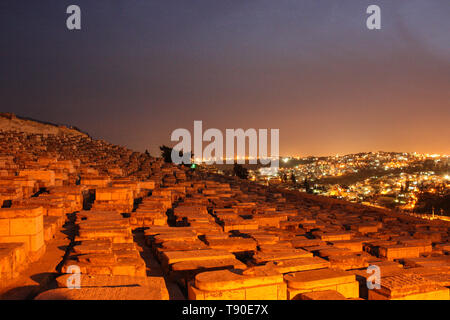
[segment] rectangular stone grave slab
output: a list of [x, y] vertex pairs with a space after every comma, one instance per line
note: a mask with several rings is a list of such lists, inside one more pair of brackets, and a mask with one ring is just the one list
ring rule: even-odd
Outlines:
[[369, 300], [384, 300], [388, 299], [395, 300], [417, 300], [415, 299], [426, 300], [431, 299], [433, 300], [438, 299], [449, 300], [449, 288], [441, 287], [435, 283], [424, 278], [418, 275], [405, 273], [387, 277], [383, 277], [381, 283], [381, 289], [377, 289], [369, 290]]
[[318, 269], [320, 270], [305, 271], [288, 274], [283, 277], [287, 283], [288, 289], [288, 299], [299, 299], [299, 295], [302, 293], [314, 291], [335, 290], [347, 298], [359, 298], [359, 285], [354, 274], [344, 271], [329, 269]]

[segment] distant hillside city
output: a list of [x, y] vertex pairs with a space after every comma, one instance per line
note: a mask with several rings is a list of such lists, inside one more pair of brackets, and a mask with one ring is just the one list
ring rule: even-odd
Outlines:
[[[285, 157], [280, 160], [280, 170], [275, 173], [267, 168], [247, 165], [248, 173], [248, 179], [264, 185], [276, 185], [289, 189], [367, 204], [415, 213], [450, 216], [450, 155], [389, 152], [380, 151], [327, 157]], [[229, 175], [235, 174], [228, 166], [212, 166], [208, 170]]]

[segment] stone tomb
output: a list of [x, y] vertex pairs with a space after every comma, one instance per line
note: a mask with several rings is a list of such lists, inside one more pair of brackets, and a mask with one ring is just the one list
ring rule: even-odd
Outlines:
[[286, 284], [283, 280], [283, 275], [271, 268], [264, 267], [255, 267], [244, 270], [225, 270], [205, 272], [196, 275], [195, 280], [188, 285], [188, 298], [192, 300], [286, 300]]
[[273, 263], [275, 269], [280, 273], [284, 274], [293, 272], [304, 271], [319, 269], [327, 268], [331, 265], [328, 261], [318, 257], [305, 257], [301, 258], [281, 260], [275, 260], [268, 263]]
[[354, 274], [349, 272], [330, 269], [321, 269], [317, 270], [305, 271], [287, 274], [283, 277], [287, 283], [287, 299], [291, 300], [296, 299], [300, 299], [300, 294], [309, 292], [329, 290], [334, 290], [341, 294], [346, 298], [359, 298], [359, 284]]
[[0, 243], [0, 289], [2, 286], [2, 282], [15, 278], [26, 268], [28, 260], [28, 256], [25, 247], [25, 243]]
[[169, 300], [169, 294], [163, 277], [145, 277], [117, 276], [112, 277], [107, 275], [86, 275], [82, 274], [80, 280], [81, 289], [73, 290], [67, 288], [67, 283], [71, 275], [67, 274], [57, 278], [57, 282], [58, 288], [46, 291], [37, 296], [35, 300]]
[[368, 295], [369, 300], [450, 300], [449, 291], [450, 289], [445, 287], [440, 286], [433, 282], [426, 279], [420, 275], [404, 273], [402, 274], [398, 274], [386, 277], [382, 277], [381, 288], [377, 289], [369, 290]]
[[232, 237], [227, 238], [223, 239], [214, 239], [213, 236], [206, 236], [206, 242], [210, 248], [215, 249], [225, 250], [233, 253], [246, 252], [252, 252], [256, 251], [256, 241], [250, 238]]
[[134, 198], [133, 195], [133, 191], [131, 188], [115, 187], [105, 187], [103, 188], [97, 188], [95, 192], [95, 201], [92, 207], [93, 210], [108, 211], [115, 211], [120, 213], [125, 212], [131, 212], [133, 209]]
[[77, 221], [79, 228], [78, 235], [75, 239], [75, 245], [71, 254], [67, 260], [63, 268], [63, 272], [66, 272], [68, 267], [73, 264], [78, 265], [81, 269], [81, 273], [86, 274], [120, 275], [137, 276], [146, 276], [146, 267], [133, 240], [128, 219], [124, 218], [119, 214], [115, 212], [107, 212], [83, 211], [77, 214]]
[[31, 207], [29, 208], [6, 208], [0, 209], [0, 243], [24, 243], [25, 249], [31, 261], [35, 261], [41, 257], [45, 251], [44, 234], [43, 211], [43, 207]]
[[413, 245], [399, 244], [394, 245], [380, 246], [378, 249], [379, 257], [388, 259], [389, 260], [394, 260], [404, 258], [418, 258], [423, 250], [423, 246]]

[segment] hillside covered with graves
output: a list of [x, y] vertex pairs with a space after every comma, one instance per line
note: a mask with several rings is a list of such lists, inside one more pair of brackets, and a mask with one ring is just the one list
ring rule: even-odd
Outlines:
[[[290, 300], [345, 299], [449, 299], [450, 275], [450, 225], [443, 221], [430, 221], [403, 215], [395, 212], [297, 192], [262, 186], [233, 177], [210, 174], [205, 171], [166, 163], [161, 159], [93, 138], [77, 129], [18, 118], [10, 114], [1, 114], [0, 119], [0, 289], [0, 299], [148, 299], [157, 300], [180, 299]], [[368, 270], [369, 265], [374, 272], [381, 272], [381, 281], [373, 281], [374, 287], [367, 286], [374, 278]]]

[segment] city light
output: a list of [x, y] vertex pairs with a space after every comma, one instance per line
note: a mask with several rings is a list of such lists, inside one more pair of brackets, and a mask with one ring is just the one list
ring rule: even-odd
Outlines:
[[[431, 195], [442, 196], [449, 192], [450, 187], [448, 183], [450, 175], [440, 173], [448, 168], [447, 158], [436, 154], [428, 155], [413, 153], [378, 152], [353, 155], [334, 156], [318, 158], [311, 157], [309, 162], [305, 164], [299, 164], [291, 168], [282, 168], [276, 173], [261, 169], [255, 174], [254, 181], [266, 184], [276, 184], [306, 192], [310, 192], [354, 202], [358, 202], [381, 207], [395, 207], [402, 210], [412, 211], [416, 206], [421, 193], [426, 192]], [[357, 177], [368, 173], [372, 172], [371, 176], [349, 184], [339, 182], [345, 181], [347, 177]], [[314, 187], [308, 191], [305, 185], [304, 180], [314, 182]], [[429, 158], [433, 158], [433, 165], [425, 169], [424, 165]], [[289, 162], [291, 158], [287, 157], [281, 159], [285, 163]], [[333, 183], [325, 182], [329, 178], [335, 179]], [[290, 177], [295, 175], [295, 183]]]

